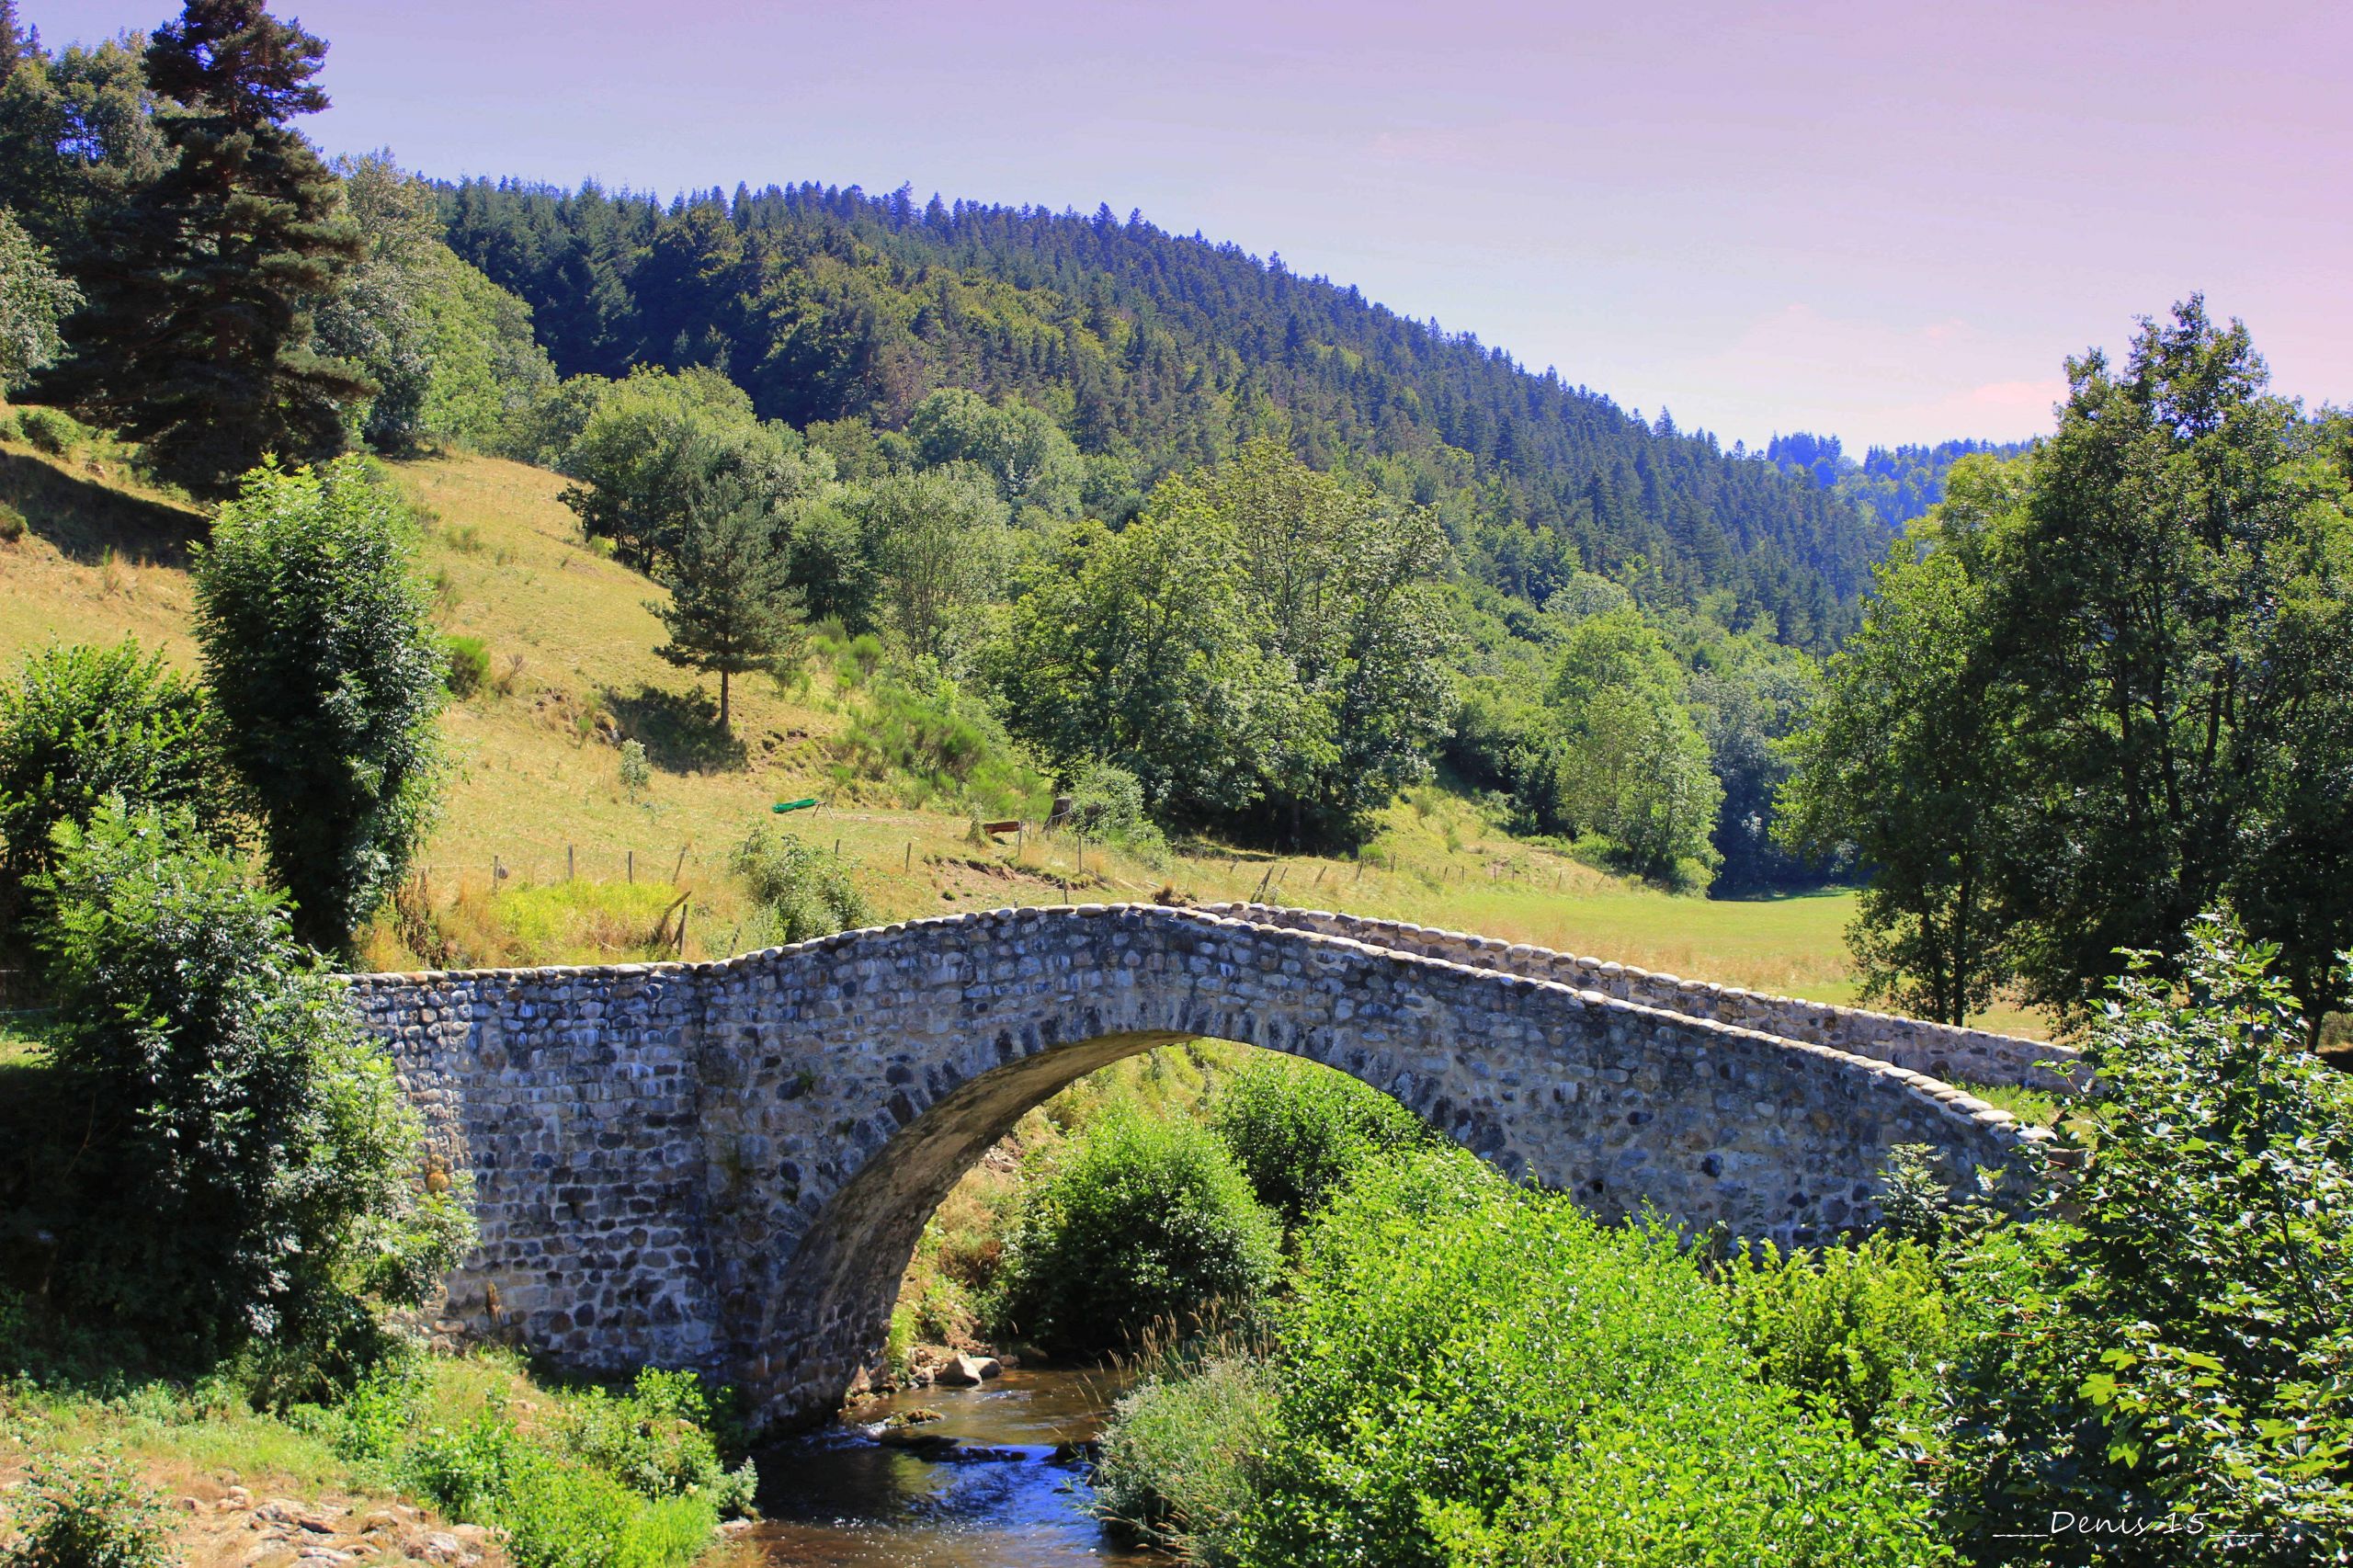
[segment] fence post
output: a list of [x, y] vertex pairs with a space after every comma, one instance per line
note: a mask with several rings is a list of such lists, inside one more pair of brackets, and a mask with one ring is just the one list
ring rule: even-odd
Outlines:
[[575, 878], [575, 849], [574, 845], [567, 843], [567, 864], [566, 880], [568, 883]]
[[690, 845], [682, 845], [674, 871], [673, 885], [682, 879], [684, 860], [687, 857]]
[[633, 884], [634, 879], [634, 852], [632, 847], [627, 851], [627, 880], [629, 883]]

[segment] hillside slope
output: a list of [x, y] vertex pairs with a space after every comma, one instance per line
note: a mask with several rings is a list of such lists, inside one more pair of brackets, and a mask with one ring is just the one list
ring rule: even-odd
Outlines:
[[562, 373], [619, 376], [635, 365], [718, 367], [749, 392], [760, 415], [801, 426], [848, 419], [894, 430], [928, 391], [949, 386], [1023, 398], [1053, 414], [1088, 458], [1087, 510], [1118, 523], [1160, 476], [1221, 459], [1253, 434], [1280, 435], [1314, 465], [1359, 467], [1401, 495], [1440, 506], [1466, 567], [1498, 589], [1540, 604], [1582, 570], [1625, 580], [1654, 606], [1725, 596], [1730, 625], [1763, 624], [1787, 642], [1819, 648], [1846, 630], [1886, 535], [1847, 502], [1755, 455], [1724, 452], [1711, 435], [1679, 432], [1664, 411], [1649, 423], [1552, 370], [1532, 374], [1503, 352], [1227, 244], [1167, 233], [1142, 220], [933, 200], [804, 185], [698, 194], [666, 207], [643, 196], [473, 180], [442, 188], [451, 248], [532, 307], [537, 335]]
[[[443, 720], [454, 766], [444, 814], [424, 859], [434, 903], [486, 905], [498, 889], [506, 962], [632, 956], [647, 952], [654, 917], [680, 892], [690, 894], [687, 955], [715, 956], [740, 947], [746, 908], [727, 858], [774, 801], [819, 795], [824, 806], [781, 820], [809, 843], [840, 849], [879, 919], [1072, 899], [1150, 898], [1164, 888], [1197, 901], [1257, 896], [1475, 930], [1722, 982], [1829, 1000], [1849, 999], [1853, 982], [1840, 936], [1852, 899], [1841, 893], [1748, 903], [1669, 896], [1507, 836], [1443, 789], [1421, 789], [1387, 812], [1363, 859], [1289, 858], [1197, 844], [1149, 858], [1080, 846], [1070, 836], [973, 844], [965, 815], [904, 805], [926, 790], [849, 744], [870, 699], [813, 658], [802, 685], [748, 678], [738, 685], [740, 756], [711, 744], [698, 717], [710, 697], [652, 654], [661, 631], [646, 604], [659, 590], [585, 544], [553, 473], [499, 460], [457, 455], [392, 465], [389, 472], [427, 519], [421, 551], [447, 629], [486, 642], [494, 678]], [[0, 442], [0, 498], [28, 517], [26, 537], [0, 547], [0, 657], [10, 661], [53, 640], [137, 638], [192, 664], [186, 542], [202, 524], [197, 514], [129, 486], [118, 465], [85, 454], [53, 458]], [[621, 784], [620, 740], [638, 737], [655, 765], [650, 788], [635, 796]], [[413, 963], [386, 924], [372, 938], [369, 957], [385, 964]]]

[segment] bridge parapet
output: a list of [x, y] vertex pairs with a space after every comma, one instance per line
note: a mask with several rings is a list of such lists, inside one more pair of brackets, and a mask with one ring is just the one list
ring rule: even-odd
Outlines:
[[1258, 924], [1348, 937], [1374, 946], [1556, 983], [1689, 1017], [1706, 1019], [1795, 1041], [1822, 1045], [1895, 1065], [1943, 1081], [2018, 1085], [2063, 1094], [2075, 1087], [2064, 1072], [2080, 1055], [2075, 1047], [1689, 980], [1620, 963], [1410, 923], [1330, 912], [1231, 903], [1201, 906], [1203, 911]]

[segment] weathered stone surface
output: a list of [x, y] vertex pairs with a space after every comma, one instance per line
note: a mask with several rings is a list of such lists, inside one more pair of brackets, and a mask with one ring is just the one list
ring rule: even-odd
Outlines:
[[968, 1354], [960, 1353], [952, 1356], [936, 1369], [933, 1380], [942, 1387], [970, 1387], [1001, 1374], [1001, 1363], [994, 1358], [977, 1358]]
[[1372, 1084], [1513, 1176], [1567, 1190], [1604, 1216], [1655, 1206], [1687, 1226], [1800, 1244], [1872, 1219], [1875, 1175], [1893, 1144], [1931, 1143], [1957, 1168], [2006, 1165], [2040, 1133], [1895, 1060], [1941, 1055], [1986, 1078], [2018, 1077], [2054, 1048], [1708, 987], [1418, 927], [1289, 911], [1093, 905], [958, 915], [852, 933], [715, 963], [356, 977], [352, 991], [427, 1119], [439, 1168], [472, 1173], [480, 1242], [449, 1285], [449, 1318], [511, 1337], [582, 1371], [692, 1365], [738, 1384], [771, 1421], [824, 1415], [880, 1354], [894, 1289], [926, 1219], [955, 1180], [1027, 1110], [1079, 1076], [1134, 1051], [1191, 1036], [1228, 1039], [1314, 1059]]
[[1400, 922], [1330, 913], [1235, 903], [1203, 906], [1206, 911], [1289, 928], [1325, 932], [1380, 947], [1566, 984], [1668, 1011], [1758, 1030], [1779, 1038], [1834, 1047], [1937, 1077], [1982, 1084], [2012, 1084], [2064, 1093], [2073, 1087], [2063, 1071], [2079, 1054], [2074, 1048], [1865, 1010], [1788, 998], [1660, 974], [1605, 960]]

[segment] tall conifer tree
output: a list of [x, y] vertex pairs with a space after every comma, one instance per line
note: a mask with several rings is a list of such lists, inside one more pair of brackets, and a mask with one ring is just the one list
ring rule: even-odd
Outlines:
[[674, 557], [659, 575], [671, 599], [649, 603], [670, 636], [654, 653], [674, 665], [718, 674], [721, 685], [719, 722], [723, 733], [731, 729], [730, 676], [765, 666], [788, 646], [800, 622], [801, 601], [790, 584], [789, 553], [779, 546], [774, 519], [750, 488], [735, 476], [720, 472], [695, 487]]
[[38, 29], [24, 27], [19, 20], [14, 0], [0, 0], [0, 77], [5, 77], [21, 60], [40, 58], [40, 51]]
[[341, 216], [339, 183], [290, 120], [329, 105], [314, 80], [327, 46], [322, 40], [269, 16], [260, 0], [189, 0], [181, 17], [155, 32], [144, 58], [150, 87], [176, 107], [160, 122], [175, 159], [119, 216], [109, 216], [82, 279], [92, 307], [78, 320], [75, 359], [57, 378], [53, 392], [146, 446], [156, 470], [202, 493], [224, 494], [267, 453], [302, 460], [331, 455], [344, 445], [343, 405], [372, 391], [355, 367], [312, 349], [311, 310], [361, 253], [360, 236]]

